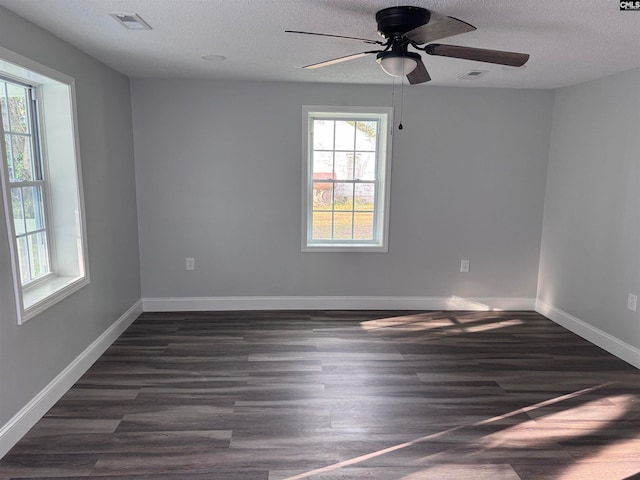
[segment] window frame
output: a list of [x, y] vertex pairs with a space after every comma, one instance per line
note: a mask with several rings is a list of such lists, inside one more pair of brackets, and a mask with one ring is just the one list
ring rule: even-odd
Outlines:
[[[53, 255], [50, 228], [49, 202], [47, 188], [46, 162], [42, 145], [42, 134], [41, 129], [42, 119], [39, 113], [38, 87], [20, 79], [16, 79], [0, 73], [0, 84], [10, 84], [24, 88], [27, 93], [24, 98], [27, 103], [29, 128], [29, 133], [21, 133], [11, 129], [7, 132], [0, 128], [4, 134], [11, 140], [13, 136], [21, 136], [28, 137], [31, 145], [32, 165], [35, 169], [34, 178], [30, 180], [12, 181], [10, 172], [8, 170], [8, 160], [6, 163], [8, 188], [11, 199], [11, 220], [16, 221], [13, 215], [13, 190], [34, 187], [40, 190], [40, 201], [43, 227], [28, 232], [25, 224], [25, 233], [18, 233], [15, 229], [15, 222], [13, 235], [14, 242], [19, 243], [21, 238], [26, 238], [35, 233], [43, 233], [45, 238], [45, 244], [47, 271], [43, 274], [34, 277], [31, 275], [32, 263], [27, 245], [29, 278], [25, 281], [21, 277], [21, 288], [25, 291], [51, 279], [55, 270], [55, 255]], [[5, 149], [3, 157], [8, 157], [7, 142], [3, 140]], [[7, 111], [7, 120], [11, 128], [11, 119]], [[24, 201], [21, 201], [24, 222]], [[19, 247], [15, 246], [19, 252]]]
[[37, 105], [39, 138], [35, 140], [41, 156], [43, 179], [45, 183], [44, 202], [46, 209], [43, 213], [48, 224], [49, 264], [52, 272], [22, 286], [19, 257], [12, 207], [11, 188], [4, 139], [0, 143], [0, 180], [2, 207], [11, 262], [13, 289], [16, 308], [16, 321], [20, 326], [90, 283], [84, 200], [82, 181], [75, 88], [75, 80], [71, 77], [0, 46], [0, 75], [8, 80], [33, 87]]
[[[393, 107], [349, 106], [326, 106], [304, 105], [302, 111], [302, 252], [388, 252], [390, 191], [391, 181], [393, 119]], [[380, 122], [376, 151], [376, 173], [374, 181], [376, 192], [374, 212], [374, 240], [344, 240], [338, 239], [312, 240], [313, 190], [313, 121], [322, 118], [333, 120], [370, 120], [374, 118]], [[354, 185], [358, 183], [357, 179], [353, 179]]]

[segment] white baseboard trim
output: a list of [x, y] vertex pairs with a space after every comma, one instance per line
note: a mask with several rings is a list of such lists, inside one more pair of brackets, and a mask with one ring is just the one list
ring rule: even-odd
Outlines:
[[535, 298], [525, 298], [496, 297], [488, 298], [434, 297], [407, 297], [385, 296], [350, 297], [335, 296], [291, 297], [249, 296], [245, 297], [170, 297], [142, 298], [144, 312], [208, 311], [277, 310], [362, 310], [366, 309], [409, 310], [474, 310], [478, 311], [501, 310], [522, 310], [533, 311], [535, 306]]
[[46, 413], [78, 380], [106, 350], [143, 311], [141, 299], [139, 300], [121, 316], [103, 333], [76, 358], [0, 429], [0, 459], [4, 456]]
[[541, 314], [567, 329], [637, 368], [640, 368], [640, 349], [637, 348], [591, 325], [568, 313], [552, 305], [547, 304], [537, 299], [535, 305], [535, 311]]

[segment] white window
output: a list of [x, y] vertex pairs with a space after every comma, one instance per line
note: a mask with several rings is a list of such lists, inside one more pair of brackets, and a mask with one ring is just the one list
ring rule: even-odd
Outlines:
[[17, 246], [21, 284], [26, 286], [51, 273], [49, 260], [50, 252], [48, 243], [47, 222], [45, 216], [45, 185], [43, 177], [43, 167], [39, 150], [39, 137], [37, 115], [37, 104], [32, 86], [5, 78], [0, 77], [0, 106], [4, 135], [4, 143], [15, 236], [14, 241]]
[[389, 198], [390, 188], [392, 109], [383, 107], [328, 107], [304, 106], [303, 111], [303, 251], [387, 251]]
[[76, 130], [73, 88], [73, 79], [6, 50], [0, 48], [0, 112], [2, 119], [0, 126], [0, 172], [4, 210], [12, 261], [14, 288], [19, 323], [23, 323], [88, 283], [88, 275], [85, 263], [86, 247]]

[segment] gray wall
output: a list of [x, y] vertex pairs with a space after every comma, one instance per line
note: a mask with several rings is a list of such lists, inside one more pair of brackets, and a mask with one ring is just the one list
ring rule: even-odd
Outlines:
[[576, 317], [636, 347], [640, 347], [640, 323], [637, 313], [626, 310], [627, 293], [640, 294], [640, 97], [638, 93], [640, 70], [634, 70], [599, 80], [561, 89], [556, 94], [549, 164], [541, 254], [538, 299]]
[[21, 326], [17, 326], [13, 302], [9, 251], [4, 218], [0, 217], [0, 349], [0, 427], [4, 424], [41, 390], [119, 317], [140, 299], [139, 264], [130, 96], [128, 79], [8, 11], [0, 7], [0, 46], [8, 49], [75, 78], [88, 239], [89, 262], [91, 281], [89, 285]]
[[[301, 253], [301, 105], [389, 105], [391, 87], [150, 80], [133, 80], [134, 127], [131, 121], [129, 80], [56, 38], [0, 7], [0, 45], [76, 78], [76, 84], [91, 284], [22, 326], [16, 325], [4, 218], [0, 223], [0, 426], [4, 424], [141, 297], [377, 295], [406, 296], [522, 297], [537, 298], [640, 348], [639, 315], [625, 310], [627, 293], [640, 293], [639, 161], [640, 98], [633, 94], [640, 80], [639, 70], [557, 91], [550, 91], [462, 89], [423, 87], [405, 88], [404, 129], [394, 137], [389, 253]], [[458, 273], [460, 257], [471, 258], [470, 274]], [[136, 217], [136, 187], [134, 179], [133, 136], [135, 141], [139, 221]], [[184, 257], [196, 257], [196, 271], [185, 272]], [[137, 231], [142, 245], [139, 259]]]
[[[132, 83], [143, 297], [294, 296], [398, 296], [535, 297], [553, 97], [552, 91], [409, 87], [404, 90], [404, 130], [395, 133], [391, 197], [389, 253], [301, 253], [301, 105], [389, 105], [392, 86], [363, 86], [157, 80], [135, 79]], [[459, 274], [460, 257], [471, 258], [471, 274]], [[196, 258], [196, 271], [185, 272], [185, 257]]]

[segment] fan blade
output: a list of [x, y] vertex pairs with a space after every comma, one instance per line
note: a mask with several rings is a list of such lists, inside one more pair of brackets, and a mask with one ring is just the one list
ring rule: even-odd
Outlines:
[[433, 55], [464, 59], [510, 66], [519, 67], [525, 64], [529, 58], [528, 54], [483, 49], [461, 46], [437, 44], [430, 44], [425, 47], [426, 54]]
[[352, 60], [363, 57], [370, 54], [376, 54], [381, 51], [366, 51], [368, 52], [363, 52], [342, 57], [340, 57], [318, 63], [309, 65], [302, 67], [305, 69], [314, 69], [332, 65]]
[[474, 26], [458, 19], [451, 17], [443, 17], [409, 31], [402, 36], [416, 44], [425, 44], [439, 39], [448, 37], [471, 31], [476, 30]]
[[356, 37], [337, 35], [320, 33], [309, 32], [303, 31], [297, 31], [285, 30], [285, 33], [290, 33], [310, 35], [323, 36], [327, 37], [340, 38], [346, 39], [357, 40], [370, 44], [384, 45], [386, 43], [379, 41], [373, 40]]
[[431, 79], [422, 60], [419, 60], [416, 68], [412, 72], [407, 75], [408, 80], [411, 85], [423, 83], [430, 81]]

